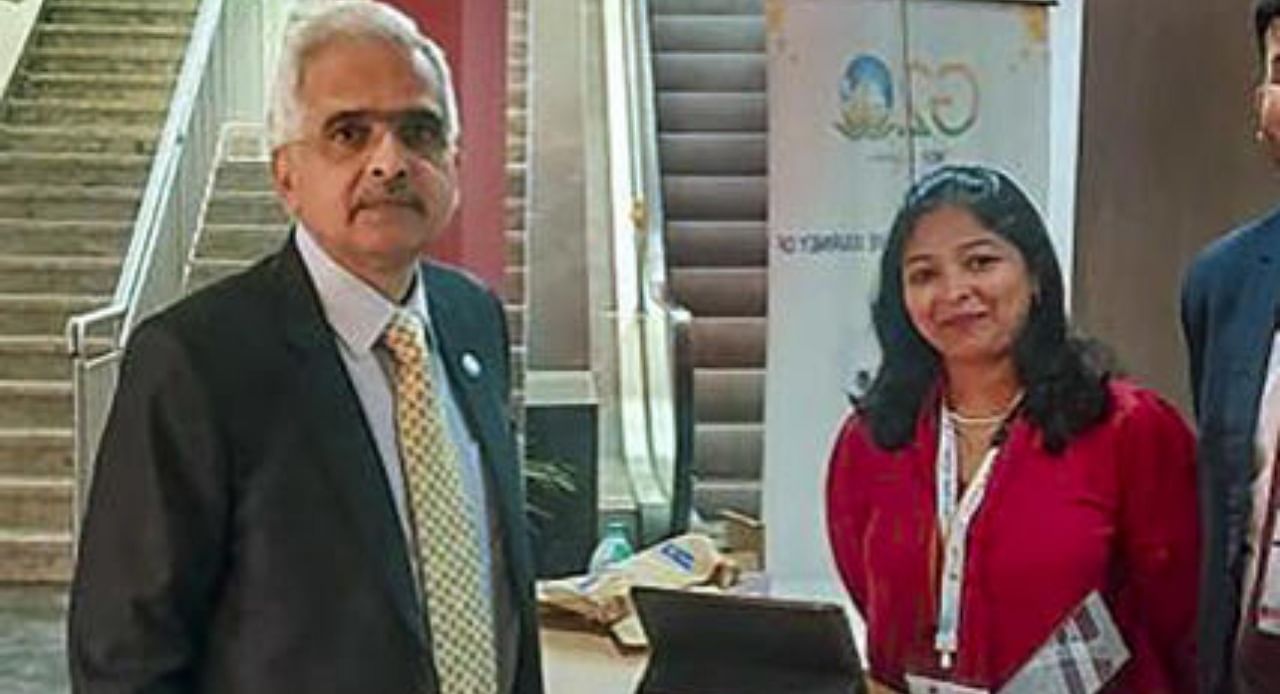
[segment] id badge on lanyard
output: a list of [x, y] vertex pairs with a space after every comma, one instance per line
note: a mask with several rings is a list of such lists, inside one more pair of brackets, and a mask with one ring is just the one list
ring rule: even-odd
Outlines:
[[940, 667], [951, 669], [959, 646], [959, 631], [966, 559], [967, 538], [972, 520], [983, 502], [999, 449], [998, 442], [988, 450], [977, 472], [962, 496], [957, 500], [960, 474], [955, 429], [944, 407], [939, 420], [939, 441], [936, 468], [936, 503], [939, 527], [943, 537], [943, 562], [940, 582], [935, 649], [939, 654]]

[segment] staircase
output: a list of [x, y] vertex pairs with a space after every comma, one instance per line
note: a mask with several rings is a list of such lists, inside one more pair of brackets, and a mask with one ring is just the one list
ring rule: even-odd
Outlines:
[[69, 579], [73, 482], [70, 365], [64, 333], [69, 316], [104, 304], [113, 292], [136, 210], [194, 16], [196, 0], [47, 0], [0, 110], [0, 582], [64, 582]]
[[190, 293], [208, 284], [245, 269], [261, 258], [281, 248], [289, 234], [290, 222], [272, 187], [265, 145], [256, 127], [229, 134], [224, 145], [224, 154], [215, 174], [213, 190], [187, 271], [184, 293]]
[[511, 367], [513, 391], [512, 409], [520, 429], [524, 429], [524, 385], [527, 361], [526, 336], [524, 322], [526, 310], [526, 222], [528, 165], [527, 160], [529, 32], [527, 0], [508, 0], [508, 6], [506, 140], [505, 257], [505, 278], [503, 296], [511, 342]]
[[703, 517], [712, 517], [725, 508], [760, 515], [767, 294], [766, 71], [763, 0], [650, 0], [655, 93], [666, 224], [668, 277], [675, 299], [693, 314], [692, 347], [695, 368], [694, 505]]

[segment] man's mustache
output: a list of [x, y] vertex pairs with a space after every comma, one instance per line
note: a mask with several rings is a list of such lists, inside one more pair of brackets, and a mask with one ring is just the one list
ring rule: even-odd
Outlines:
[[353, 210], [358, 211], [369, 208], [389, 205], [409, 207], [420, 212], [425, 212], [425, 204], [422, 198], [408, 186], [400, 185], [387, 185], [364, 190], [358, 196]]

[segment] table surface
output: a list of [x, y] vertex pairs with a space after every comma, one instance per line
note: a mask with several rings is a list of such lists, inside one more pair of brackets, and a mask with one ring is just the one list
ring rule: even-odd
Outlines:
[[[543, 616], [541, 633], [546, 691], [552, 694], [633, 694], [642, 677], [647, 661], [647, 653], [623, 653], [611, 638], [602, 632], [585, 630], [572, 618], [562, 620]], [[764, 593], [787, 598], [819, 600], [840, 604], [845, 608], [859, 652], [865, 653], [866, 642], [865, 626], [839, 584], [821, 581], [791, 581], [774, 579], [765, 581]]]
[[544, 627], [541, 631], [546, 691], [555, 694], [633, 694], [641, 678], [648, 658], [645, 654], [625, 654], [618, 649], [610, 637], [590, 632], [549, 627]]

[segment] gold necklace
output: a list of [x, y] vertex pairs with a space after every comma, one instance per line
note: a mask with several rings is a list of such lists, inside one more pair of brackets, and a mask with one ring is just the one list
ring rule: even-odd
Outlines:
[[1005, 421], [1020, 404], [1025, 393], [1025, 389], [1020, 389], [1003, 409], [995, 414], [978, 416], [967, 416], [944, 406], [945, 415], [955, 426], [967, 426], [971, 427], [986, 426], [995, 426]]

